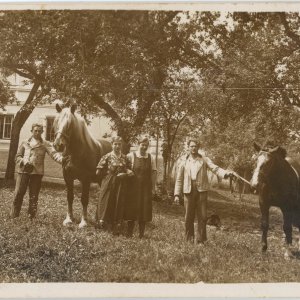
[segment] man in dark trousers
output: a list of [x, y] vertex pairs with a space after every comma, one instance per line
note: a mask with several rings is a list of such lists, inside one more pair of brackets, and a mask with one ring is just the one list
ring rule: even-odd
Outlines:
[[32, 125], [32, 136], [27, 140], [23, 141], [19, 147], [16, 157], [17, 174], [15, 190], [13, 203], [11, 211], [11, 219], [19, 216], [24, 196], [28, 187], [29, 187], [29, 203], [28, 214], [31, 219], [35, 217], [37, 210], [38, 196], [40, 191], [42, 178], [44, 174], [44, 162], [46, 151], [52, 159], [59, 163], [62, 163], [62, 155], [56, 151], [49, 142], [42, 139], [43, 127], [41, 124], [36, 123]]
[[198, 223], [198, 230], [197, 243], [202, 243], [207, 240], [206, 230], [207, 214], [207, 203], [209, 184], [207, 171], [210, 170], [218, 176], [222, 178], [226, 178], [232, 175], [234, 172], [224, 170], [216, 165], [208, 158], [198, 153], [199, 145], [198, 141], [192, 139], [188, 141], [189, 154], [181, 157], [179, 166], [176, 178], [174, 196], [175, 194], [175, 203], [179, 204], [179, 196], [182, 192], [184, 196], [185, 216], [185, 232], [187, 241], [194, 242], [194, 223], [195, 215], [197, 215]]

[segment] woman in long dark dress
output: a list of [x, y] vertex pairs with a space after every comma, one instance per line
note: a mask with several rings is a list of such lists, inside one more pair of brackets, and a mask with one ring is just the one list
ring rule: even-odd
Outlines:
[[103, 228], [106, 224], [110, 225], [115, 233], [119, 233], [124, 217], [125, 193], [127, 181], [126, 180], [127, 176], [132, 174], [130, 167], [130, 162], [126, 156], [121, 152], [122, 140], [119, 136], [112, 139], [112, 151], [101, 158], [97, 167], [97, 176], [102, 179], [100, 189], [99, 201], [98, 202], [96, 214], [96, 227]]
[[155, 190], [156, 172], [156, 167], [155, 162], [151, 155], [147, 151], [149, 144], [149, 138], [141, 138], [139, 141], [139, 146], [137, 151], [128, 154], [127, 156], [131, 163], [131, 167], [134, 175], [131, 179], [130, 188], [131, 192], [126, 203], [126, 218], [128, 220], [128, 235], [132, 237], [135, 221], [138, 221], [139, 227], [139, 236], [141, 239], [144, 235], [145, 227], [146, 222], [152, 221], [152, 196]]

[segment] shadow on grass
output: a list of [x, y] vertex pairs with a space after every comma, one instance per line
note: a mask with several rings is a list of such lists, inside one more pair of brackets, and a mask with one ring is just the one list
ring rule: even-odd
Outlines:
[[[213, 214], [216, 214], [220, 217], [222, 226], [224, 226], [225, 230], [234, 231], [247, 232], [260, 231], [260, 220], [261, 216], [259, 206], [255, 204], [257, 195], [248, 195], [249, 201], [241, 201], [233, 197], [233, 196], [229, 191], [221, 190], [220, 191], [214, 190], [210, 190], [208, 198], [208, 217]], [[171, 205], [165, 202], [154, 202], [154, 212], [158, 212], [167, 215], [172, 218], [184, 218], [184, 210], [183, 206]], [[279, 213], [270, 210], [270, 231], [275, 227], [281, 227], [281, 218]]]
[[291, 251], [292, 254], [294, 259], [300, 260], [300, 251], [299, 250], [297, 251]]

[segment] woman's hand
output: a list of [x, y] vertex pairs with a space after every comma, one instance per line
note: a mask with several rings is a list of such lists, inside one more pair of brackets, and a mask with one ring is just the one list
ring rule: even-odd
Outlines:
[[118, 176], [116, 177], [123, 178], [127, 176], [127, 174], [125, 173], [120, 173], [116, 175]]
[[127, 175], [129, 176], [133, 176], [134, 174], [132, 170], [127, 170]]
[[174, 199], [174, 203], [177, 205], [181, 204], [180, 203], [180, 200], [178, 195], [175, 195]]

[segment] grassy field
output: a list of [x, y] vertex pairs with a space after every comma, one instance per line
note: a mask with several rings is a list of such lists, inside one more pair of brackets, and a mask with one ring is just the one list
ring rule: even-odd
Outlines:
[[[281, 216], [274, 208], [271, 214], [268, 252], [263, 255], [260, 251], [259, 213], [256, 196], [247, 196], [241, 203], [227, 191], [219, 190], [210, 192], [209, 213], [216, 213], [221, 217], [222, 227], [219, 231], [214, 227], [208, 227], [208, 241], [203, 246], [187, 244], [184, 240], [184, 207], [170, 205], [164, 202], [154, 202], [154, 221], [146, 227], [146, 238], [138, 239], [136, 231], [134, 237], [114, 236], [109, 233], [94, 229], [92, 223], [86, 229], [79, 229], [77, 224], [67, 228], [62, 225], [66, 209], [66, 192], [63, 186], [46, 184], [41, 191], [37, 220], [30, 222], [26, 215], [28, 200], [26, 196], [20, 218], [12, 220], [8, 218], [13, 192], [12, 187], [3, 187], [0, 192], [1, 197], [0, 210], [1, 217], [0, 236], [0, 282], [129, 282], [194, 283], [198, 282], [221, 283], [256, 282], [300, 282], [300, 262], [297, 258], [285, 261], [283, 257], [283, 237], [281, 229]], [[89, 209], [89, 216], [92, 222], [97, 201], [98, 188], [92, 188]], [[77, 189], [74, 210], [79, 224], [81, 208]]]

